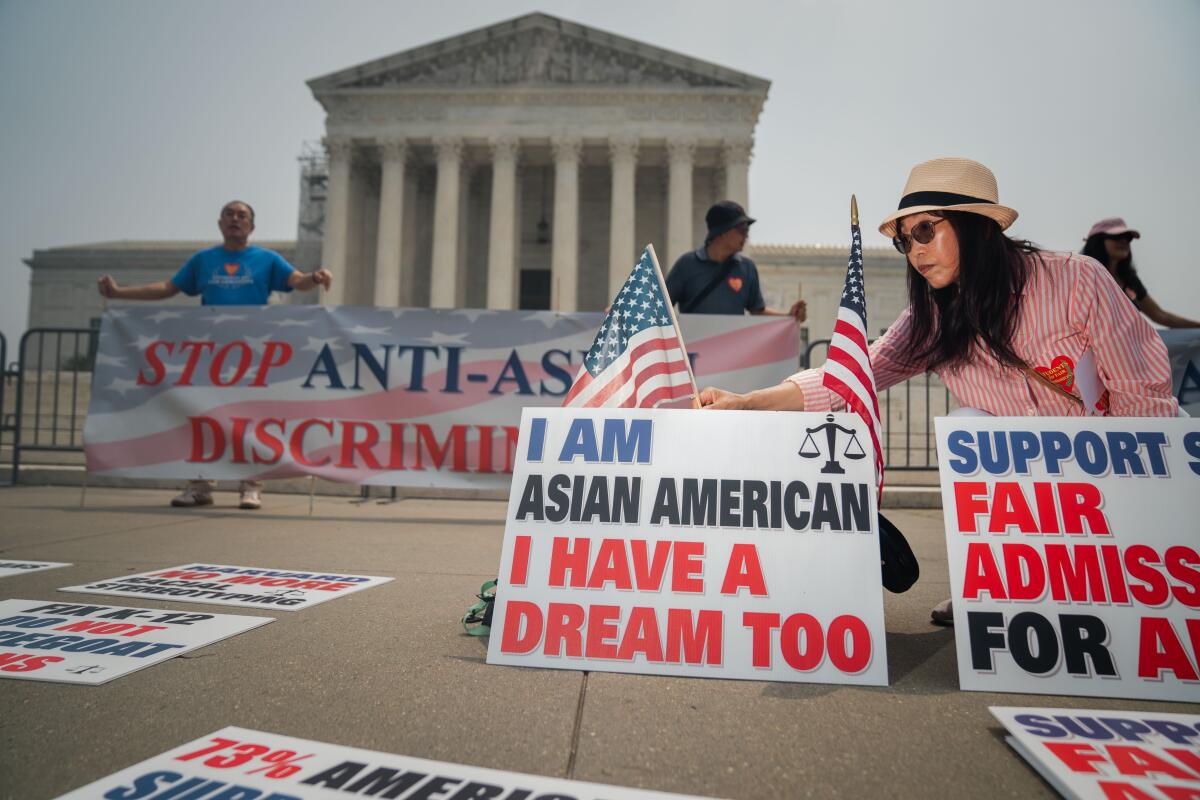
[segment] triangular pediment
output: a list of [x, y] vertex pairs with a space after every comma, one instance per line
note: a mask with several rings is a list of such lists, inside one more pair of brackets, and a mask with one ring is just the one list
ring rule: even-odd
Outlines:
[[351, 90], [435, 87], [468, 89], [513, 86], [592, 86], [599, 87], [726, 88], [766, 94], [770, 81], [538, 12], [346, 69], [308, 82], [314, 94]]

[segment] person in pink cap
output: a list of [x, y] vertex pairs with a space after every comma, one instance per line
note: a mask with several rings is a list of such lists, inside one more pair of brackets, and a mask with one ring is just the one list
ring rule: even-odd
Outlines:
[[1089, 231], [1081, 254], [1093, 258], [1108, 269], [1123, 291], [1140, 311], [1157, 324], [1170, 328], [1200, 328], [1200, 322], [1182, 317], [1165, 310], [1149, 295], [1132, 262], [1131, 241], [1140, 237], [1140, 232], [1127, 226], [1121, 217], [1111, 217], [1096, 222]]

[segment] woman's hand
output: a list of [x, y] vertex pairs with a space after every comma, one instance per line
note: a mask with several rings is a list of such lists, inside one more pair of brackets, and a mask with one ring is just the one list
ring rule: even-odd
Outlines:
[[705, 409], [722, 410], [744, 410], [748, 408], [745, 395], [740, 394], [713, 387], [707, 387], [700, 392], [699, 397], [701, 407]]

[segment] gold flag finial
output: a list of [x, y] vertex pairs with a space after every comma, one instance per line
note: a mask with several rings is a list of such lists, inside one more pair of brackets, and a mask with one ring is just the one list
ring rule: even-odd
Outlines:
[[856, 226], [859, 224], [858, 209], [855, 195], [852, 193], [851, 202], [851, 220], [852, 226]]

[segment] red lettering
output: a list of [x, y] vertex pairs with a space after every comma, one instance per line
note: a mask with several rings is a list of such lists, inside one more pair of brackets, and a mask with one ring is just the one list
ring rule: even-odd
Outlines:
[[197, 367], [201, 353], [206, 350], [210, 351], [215, 348], [215, 343], [208, 341], [186, 341], [180, 344], [180, 352], [190, 350], [186, 364], [180, 378], [175, 385], [180, 386], [191, 386], [192, 377]]
[[[211, 463], [221, 458], [224, 452], [225, 440], [223, 431], [219, 423], [213, 418], [202, 416], [200, 417], [187, 417], [191, 427], [192, 450], [187, 460], [193, 463]], [[209, 454], [206, 448], [206, 431], [212, 435], [212, 450]]]
[[765, 612], [748, 612], [743, 612], [743, 626], [752, 629], [752, 665], [757, 668], [770, 668], [772, 652], [771, 645], [772, 631], [780, 625], [780, 614]]
[[153, 577], [179, 579], [193, 581], [200, 581], [209, 580], [220, 577], [220, 573], [179, 570], [169, 570], [152, 574]]
[[662, 662], [664, 659], [657, 618], [653, 608], [634, 606], [630, 612], [630, 617], [617, 656], [621, 661], [632, 661], [636, 653], [642, 653], [648, 662]]
[[131, 637], [158, 630], [166, 630], [168, 626], [142, 625], [127, 623], [115, 623], [98, 620], [85, 620], [56, 627], [53, 630], [68, 632], [87, 632], [99, 635], [119, 635]]
[[1171, 591], [1177, 601], [1191, 608], [1196, 608], [1200, 603], [1200, 571], [1196, 568], [1200, 560], [1196, 551], [1189, 547], [1183, 546], [1172, 546], [1165, 551], [1164, 562], [1168, 574], [1185, 585], [1172, 586]]
[[1120, 774], [1137, 777], [1153, 774], [1161, 774], [1169, 777], [1186, 780], [1196, 780], [1197, 776], [1179, 767], [1136, 745], [1127, 745], [1113, 744], [1107, 746], [1108, 756]]
[[1177, 679], [1187, 681], [1196, 681], [1200, 679], [1194, 666], [1170, 621], [1165, 618], [1143, 617], [1140, 623], [1138, 677], [1160, 681], [1163, 671], [1172, 672]]
[[1031, 545], [1009, 542], [1002, 545], [1005, 575], [1010, 600], [1019, 601], [1037, 600], [1045, 593], [1046, 585], [1045, 571], [1039, 551]]
[[1106, 595], [1097, 546], [1089, 544], [1066, 545], [1062, 544], [1046, 544], [1044, 551], [1052, 599], [1058, 601], [1085, 602], [1106, 602]]
[[1016, 525], [1021, 533], [1037, 533], [1039, 529], [1019, 484], [1015, 482], [998, 482], [995, 487], [988, 529], [989, 533], [1006, 533], [1009, 526]]
[[671, 608], [667, 613], [667, 662], [680, 663], [681, 657], [684, 663], [718, 665], [722, 662], [723, 615], [719, 610], [698, 610], [694, 624], [691, 610]]
[[1058, 522], [1057, 512], [1053, 496], [1053, 484], [1042, 482], [1035, 482], [1033, 486], [1040, 530], [1044, 534], [1060, 534], [1061, 532]]
[[614, 659], [618, 657], [618, 647], [614, 640], [617, 635], [621, 611], [620, 606], [610, 605], [592, 605], [588, 611], [588, 624], [586, 646], [586, 654], [588, 658]]
[[312, 468], [324, 466], [332, 460], [328, 455], [319, 461], [309, 461], [304, 452], [304, 439], [309, 427], [318, 426], [324, 427], [332, 438], [334, 431], [333, 422], [317, 419], [308, 419], [300, 423], [293, 431], [289, 440], [289, 452], [293, 461], [302, 466]]
[[527, 582], [528, 564], [531, 546], [531, 537], [526, 535], [515, 536], [514, 543], [514, 552], [510, 574], [509, 584], [515, 586], [524, 586]]
[[[354, 468], [360, 465], [355, 459], [356, 454], [361, 460], [361, 465], [374, 470], [382, 469], [381, 465], [370, 450], [378, 444], [379, 436], [378, 431], [372, 423], [355, 421], [343, 421], [341, 452], [340, 459], [336, 466], [340, 468]], [[359, 429], [365, 431], [367, 437], [359, 443], [356, 433]]]
[[981, 592], [986, 592], [995, 600], [1007, 600], [1004, 582], [989, 545], [982, 542], [973, 542], [968, 545], [964, 578], [964, 599], [976, 599]]
[[729, 562], [721, 589], [722, 594], [737, 595], [742, 588], [747, 588], [751, 596], [762, 597], [767, 595], [764, 578], [756, 547], [752, 544], [733, 544]]
[[1110, 596], [1113, 603], [1125, 604], [1129, 602], [1129, 596], [1121, 561], [1120, 549], [1115, 545], [1100, 545], [1101, 553]]
[[780, 645], [784, 660], [794, 670], [804, 672], [816, 669], [824, 659], [824, 631], [818, 620], [810, 614], [799, 613], [789, 616], [783, 623], [780, 635]]
[[1107, 763], [1106, 757], [1089, 744], [1081, 743], [1043, 741], [1043, 745], [1073, 772], [1080, 773], [1095, 774], [1099, 772], [1092, 764], [1099, 763]]
[[[285, 430], [285, 420], [276, 418], [266, 418], [259, 421], [255, 427], [255, 438], [269, 449], [271, 454], [269, 458], [263, 458], [255, 448], [252, 453], [253, 463], [272, 465], [279, 462], [283, 455], [285, 447], [282, 440]], [[271, 424], [279, 428], [280, 437], [273, 436], [267, 429]]]
[[631, 543], [634, 578], [638, 589], [644, 591], [659, 591], [662, 585], [668, 558], [670, 554], [671, 546], [671, 541], [659, 541], [655, 542], [653, 558], [648, 558], [648, 542], [644, 540], [633, 540]]
[[583, 607], [576, 604], [566, 603], [549, 603], [546, 614], [546, 630], [544, 654], [548, 656], [560, 656], [565, 649], [565, 654], [570, 657], [581, 657], [583, 650], [583, 640], [581, 630], [585, 621], [585, 613]]
[[602, 539], [596, 557], [596, 561], [587, 584], [588, 588], [595, 589], [604, 588], [605, 583], [612, 582], [617, 589], [626, 590], [633, 590], [632, 582], [626, 557], [625, 540], [621, 539]]
[[842, 615], [834, 619], [830, 624], [827, 637], [827, 647], [831, 664], [843, 673], [851, 675], [861, 673], [870, 663], [872, 656], [872, 646], [870, 633], [864, 621], [853, 615]]
[[[209, 373], [209, 379], [213, 386], [224, 387], [233, 385], [239, 382], [249, 369], [253, 361], [253, 354], [249, 346], [244, 341], [235, 341], [227, 344], [217, 351], [210, 364]], [[222, 381], [222, 373], [226, 357], [235, 348], [239, 348], [238, 363], [231, 378], [227, 381]]]
[[1113, 781], [1098, 781], [1097, 786], [1102, 792], [1105, 800], [1159, 800], [1155, 796], [1145, 792], [1132, 784]]
[[174, 348], [174, 343], [160, 340], [151, 343], [144, 352], [145, 357], [152, 371], [152, 377], [146, 377], [143, 371], [139, 370], [136, 384], [141, 385], [155, 386], [161, 383], [165, 375], [165, 367], [157, 352], [160, 347], [165, 347], [168, 355], [172, 353]]
[[439, 444], [430, 425], [418, 423], [415, 427], [417, 432], [416, 460], [415, 469], [421, 470], [425, 469], [421, 452], [427, 452], [434, 469], [441, 469], [448, 456], [452, 451], [450, 470], [459, 472], [467, 471], [465, 425], [452, 425], [443, 442]]
[[479, 442], [477, 472], [490, 474], [495, 472], [492, 466], [492, 456], [493, 434], [494, 426], [476, 426], [478, 430]]
[[1167, 580], [1157, 569], [1151, 568], [1147, 564], [1157, 564], [1161, 562], [1155, 550], [1147, 545], [1136, 544], [1128, 547], [1124, 553], [1125, 567], [1131, 581], [1138, 581], [1142, 583], [1130, 583], [1129, 588], [1134, 600], [1144, 605], [1155, 607], [1165, 604], [1171, 596]]
[[974, 481], [968, 482], [958, 482], [954, 483], [955, 502], [959, 532], [968, 533], [974, 533], [978, 532], [977, 523], [977, 515], [988, 513], [987, 486], [984, 482]]
[[1107, 521], [1100, 509], [1103, 502], [1103, 498], [1098, 487], [1089, 483], [1062, 482], [1056, 485], [1063, 518], [1063, 529], [1068, 534], [1084, 534], [1082, 522], [1086, 520], [1091, 533], [1095, 535], [1112, 535]]
[[[254, 381], [249, 386], [260, 387], [266, 386], [267, 375], [270, 369], [286, 364], [290, 361], [293, 351], [291, 345], [286, 342], [272, 342], [265, 343], [263, 358], [258, 367]], [[274, 359], [278, 355], [278, 360]]]
[[571, 539], [564, 537], [554, 537], [552, 544], [551, 560], [549, 575], [549, 587], [565, 587], [568, 573], [571, 587], [578, 588], [585, 586], [589, 559], [590, 539], [582, 537]]
[[0, 671], [12, 673], [18, 673], [34, 671], [42, 668], [49, 663], [55, 663], [66, 660], [62, 657], [52, 656], [33, 656], [20, 653], [4, 652], [0, 654]]
[[532, 652], [541, 638], [543, 627], [542, 613], [537, 604], [525, 601], [515, 600], [507, 603], [505, 607], [505, 619], [501, 642], [501, 653], [525, 654]]
[[388, 470], [401, 470], [406, 469], [404, 455], [404, 440], [403, 433], [407, 423], [389, 423], [389, 449]]
[[231, 417], [232, 428], [230, 434], [230, 439], [232, 452], [231, 463], [238, 464], [243, 464], [247, 463], [245, 452], [245, 431], [251, 420], [243, 417]]
[[704, 546], [703, 542], [696, 542], [676, 541], [673, 546], [674, 550], [672, 562], [672, 580], [671, 585], [672, 591], [679, 592], [700, 593], [704, 591], [702, 575], [703, 567]]

